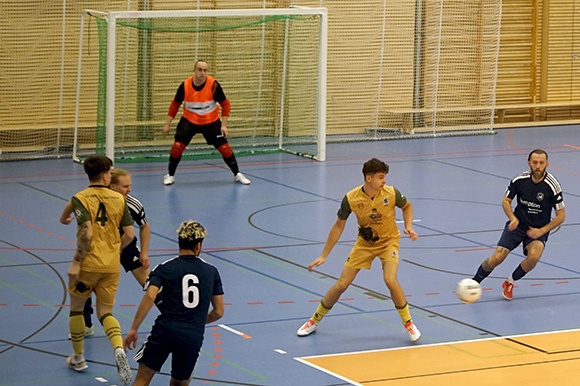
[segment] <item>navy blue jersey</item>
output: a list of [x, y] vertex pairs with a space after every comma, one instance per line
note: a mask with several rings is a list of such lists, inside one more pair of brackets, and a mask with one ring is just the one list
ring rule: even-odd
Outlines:
[[518, 218], [520, 227], [526, 230], [530, 227], [536, 228], [540, 228], [547, 224], [551, 221], [551, 214], [552, 208], [559, 210], [564, 208], [563, 196], [561, 186], [555, 177], [548, 172], [542, 181], [536, 184], [532, 180], [531, 170], [515, 176], [512, 180], [506, 191], [505, 196], [513, 200], [517, 195], [517, 204], [514, 210], [514, 215]]
[[200, 258], [192, 255], [182, 255], [169, 260], [155, 267], [150, 274], [145, 289], [151, 284], [161, 288], [161, 301], [156, 304], [161, 314], [157, 317], [156, 322], [185, 322], [191, 327], [192, 331], [203, 332], [210, 303], [214, 295], [224, 295], [221, 279], [217, 269]]

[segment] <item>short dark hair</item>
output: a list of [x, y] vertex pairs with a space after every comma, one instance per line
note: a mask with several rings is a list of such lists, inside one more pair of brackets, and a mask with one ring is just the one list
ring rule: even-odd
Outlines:
[[548, 160], [548, 156], [547, 152], [542, 149], [535, 149], [531, 151], [528, 156], [528, 161], [530, 161], [532, 154], [542, 154], [546, 156], [546, 160]]
[[196, 60], [194, 64], [194, 70], [196, 69], [197, 65], [199, 62], [203, 62], [207, 64], [207, 61], [206, 61], [202, 59], [198, 59], [200, 60]]
[[105, 173], [112, 169], [113, 163], [111, 159], [105, 156], [101, 155], [91, 155], [84, 160], [83, 163], [84, 170], [88, 177], [91, 182], [97, 181], [101, 179], [103, 173]]
[[383, 173], [388, 174], [389, 170], [389, 166], [385, 163], [377, 158], [374, 158], [364, 163], [362, 170], [364, 176], [371, 175], [378, 173]]
[[207, 234], [207, 232], [203, 226], [199, 223], [195, 221], [189, 220], [182, 223], [177, 231], [178, 235], [178, 243], [180, 249], [186, 249], [191, 250], [204, 239]]

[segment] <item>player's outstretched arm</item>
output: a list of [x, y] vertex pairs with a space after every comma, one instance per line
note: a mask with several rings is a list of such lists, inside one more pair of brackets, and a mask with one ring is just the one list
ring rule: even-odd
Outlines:
[[135, 348], [138, 338], [138, 329], [141, 324], [146, 316], [153, 305], [155, 299], [159, 291], [159, 287], [153, 285], [149, 285], [146, 292], [143, 297], [137, 311], [133, 322], [131, 328], [127, 334], [124, 340], [124, 350], [130, 350]]
[[550, 232], [553, 229], [557, 227], [563, 223], [565, 219], [565, 209], [563, 208], [555, 211], [556, 215], [550, 222], [541, 228], [536, 228], [530, 227], [526, 233], [529, 237], [533, 239], [537, 239], [546, 233]]
[[336, 221], [331, 228], [325, 246], [321, 255], [315, 260], [309, 264], [308, 269], [310, 272], [314, 267], [318, 267], [323, 264], [336, 243], [337, 243], [345, 227], [346, 221], [337, 217]]
[[134, 230], [132, 225], [127, 225], [129, 226], [123, 226], [121, 227], [124, 233], [121, 237], [121, 249], [125, 248], [125, 247], [131, 243], [135, 237]]
[[212, 305], [212, 309], [208, 314], [206, 320], [206, 324], [209, 324], [214, 322], [220, 319], [224, 314], [224, 310], [223, 295], [214, 295], [211, 301]]
[[504, 211], [510, 222], [508, 225], [508, 229], [512, 231], [516, 229], [517, 228], [519, 224], [519, 220], [515, 215], [513, 212], [512, 206], [511, 205], [512, 201], [509, 197], [505, 196], [502, 201], [502, 207]]
[[78, 280], [80, 273], [81, 264], [85, 258], [90, 248], [91, 243], [93, 235], [93, 230], [91, 221], [86, 221], [77, 225], [77, 248], [74, 256], [68, 271], [68, 275], [70, 279], [74, 281]]
[[405, 229], [404, 230], [404, 234], [408, 235], [410, 239], [414, 241], [418, 239], [418, 234], [412, 229], [413, 221], [413, 211], [411, 202], [407, 200], [406, 204], [401, 208], [403, 213], [403, 217]]
[[139, 229], [139, 233], [141, 246], [140, 256], [139, 259], [144, 268], [150, 268], [150, 261], [148, 255], [148, 250], [150, 239], [150, 227], [148, 223], [142, 224]]
[[72, 202], [69, 200], [65, 206], [59, 220], [62, 224], [67, 225], [75, 218], [72, 215], [73, 210], [72, 206]]

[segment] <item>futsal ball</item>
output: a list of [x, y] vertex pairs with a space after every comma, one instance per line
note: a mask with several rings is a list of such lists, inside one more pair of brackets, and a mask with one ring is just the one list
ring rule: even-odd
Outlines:
[[456, 294], [460, 301], [467, 303], [472, 303], [476, 301], [481, 298], [482, 290], [480, 284], [476, 281], [472, 279], [467, 278], [460, 280], [457, 286]]

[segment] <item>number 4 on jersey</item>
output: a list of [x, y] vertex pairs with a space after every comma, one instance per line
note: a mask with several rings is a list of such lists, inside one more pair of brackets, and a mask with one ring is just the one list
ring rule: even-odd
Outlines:
[[101, 202], [100, 204], [99, 202], [99, 206], [95, 220], [95, 221], [99, 222], [101, 226], [105, 226], [108, 220], [106, 209], [105, 205]]

